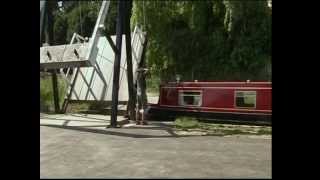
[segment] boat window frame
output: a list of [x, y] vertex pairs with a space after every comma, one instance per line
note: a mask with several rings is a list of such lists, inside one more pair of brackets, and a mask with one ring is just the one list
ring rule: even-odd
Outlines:
[[[178, 106], [187, 107], [201, 107], [203, 103], [203, 90], [186, 90], [182, 89], [184, 90], [178, 90]], [[198, 105], [194, 105], [180, 104], [181, 100], [179, 99], [184, 96], [179, 94], [181, 94], [185, 92], [197, 92], [200, 94], [198, 95], [188, 95], [191, 96], [199, 96], [200, 98], [199, 104]], [[183, 100], [182, 102], [184, 102]]]
[[[256, 90], [235, 90], [234, 93], [234, 106], [235, 108], [244, 109], [256, 109], [257, 105], [257, 94], [258, 94]], [[238, 92], [247, 93], [254, 93], [255, 95], [254, 107], [249, 107], [237, 106], [237, 93], [240, 93]]]

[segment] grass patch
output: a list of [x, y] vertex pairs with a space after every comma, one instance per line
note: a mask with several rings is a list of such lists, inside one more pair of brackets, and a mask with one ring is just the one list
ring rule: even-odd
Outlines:
[[199, 128], [200, 125], [199, 124], [198, 120], [196, 118], [188, 117], [179, 117], [175, 119], [174, 124], [176, 128], [184, 130], [195, 128]]
[[89, 104], [91, 103], [71, 103], [67, 105], [69, 106], [68, 107], [67, 112], [70, 113], [81, 113], [81, 112], [89, 110], [91, 105]]
[[272, 130], [270, 129], [259, 129], [257, 132], [257, 134], [262, 135], [271, 135], [272, 134]]
[[229, 135], [271, 135], [271, 127], [265, 126], [259, 126], [241, 125], [225, 124], [221, 124], [206, 122], [202, 122], [202, 121], [192, 117], [178, 117], [177, 119], [176, 117], [174, 124], [177, 131], [198, 131], [205, 132], [207, 136], [208, 135], [222, 136]]

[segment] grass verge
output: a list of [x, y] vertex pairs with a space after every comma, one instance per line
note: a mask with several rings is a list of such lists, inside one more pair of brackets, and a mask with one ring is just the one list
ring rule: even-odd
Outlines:
[[271, 135], [272, 131], [270, 126], [258, 126], [242, 125], [222, 124], [202, 122], [199, 120], [195, 118], [191, 117], [177, 117], [174, 122], [175, 131], [178, 132], [186, 131], [191, 132], [202, 132], [202, 134], [209, 135], [225, 136], [228, 135]]

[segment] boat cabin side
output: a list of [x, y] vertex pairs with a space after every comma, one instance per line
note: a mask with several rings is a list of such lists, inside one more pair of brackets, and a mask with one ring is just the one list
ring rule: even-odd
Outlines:
[[237, 112], [258, 113], [271, 114], [272, 110], [272, 104], [271, 99], [272, 89], [271, 82], [197, 82], [184, 82], [180, 83], [169, 83], [160, 87], [160, 94], [158, 106], [165, 107], [191, 109], [197, 109], [202, 111]]

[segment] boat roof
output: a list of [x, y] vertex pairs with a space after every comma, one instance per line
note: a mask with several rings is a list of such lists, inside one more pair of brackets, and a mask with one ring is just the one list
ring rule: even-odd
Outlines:
[[256, 86], [254, 87], [266, 86], [271, 87], [272, 83], [271, 81], [200, 81], [202, 82], [193, 81], [189, 82], [185, 81], [187, 82], [169, 82], [165, 84], [161, 85], [163, 86], [176, 87], [182, 87], [191, 86], [195, 87], [214, 86], [221, 86], [219, 87], [228, 86]]

